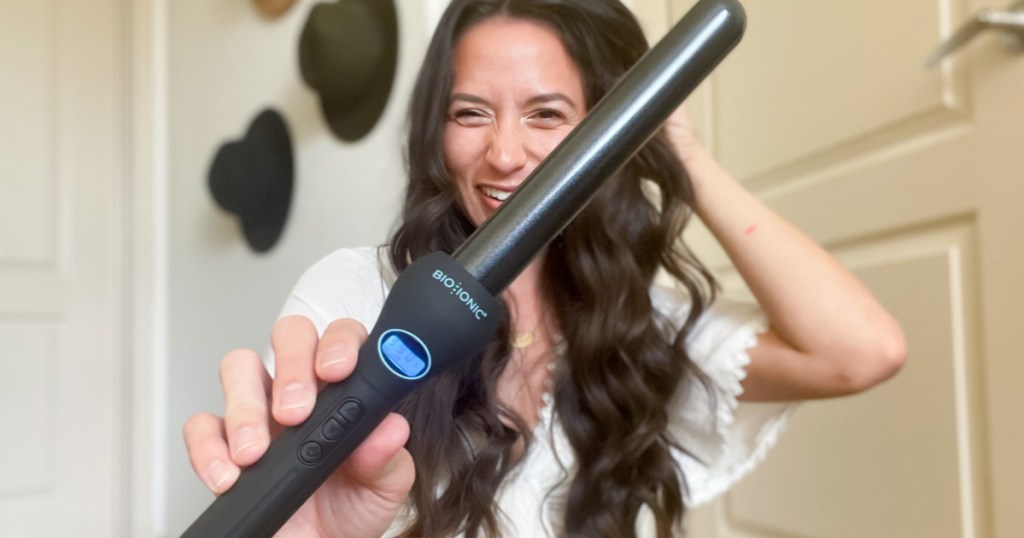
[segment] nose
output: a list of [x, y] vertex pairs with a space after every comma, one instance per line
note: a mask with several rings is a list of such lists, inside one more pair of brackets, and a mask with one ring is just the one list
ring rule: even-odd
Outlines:
[[487, 164], [500, 173], [509, 174], [525, 166], [528, 160], [524, 137], [523, 126], [516, 122], [506, 121], [496, 126], [486, 156]]

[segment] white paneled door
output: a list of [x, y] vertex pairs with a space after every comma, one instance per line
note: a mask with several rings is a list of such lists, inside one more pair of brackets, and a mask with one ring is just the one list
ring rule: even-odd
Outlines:
[[[924, 67], [925, 59], [940, 42], [981, 8], [1006, 9], [1010, 0], [863, 0], [856, 2], [809, 0], [747, 0], [748, 28], [745, 40], [690, 102], [704, 138], [728, 169], [764, 200], [818, 240], [858, 274], [903, 323], [910, 345], [908, 364], [898, 377], [866, 395], [805, 405], [765, 464], [730, 494], [694, 515], [692, 537], [1024, 537], [1024, 458], [1024, 358], [1020, 352], [1024, 304], [1024, 55], [1006, 51], [997, 33], [981, 34], [933, 71]], [[637, 0], [632, 2], [655, 35], [695, 2], [691, 0]], [[699, 231], [693, 238], [724, 277], [728, 290], [742, 289], [720, 251]]]
[[118, 524], [125, 517], [124, 472], [128, 459], [122, 432], [130, 411], [123, 406], [125, 336], [122, 330], [122, 228], [124, 163], [120, 84], [118, 2], [64, 0], [0, 1], [0, 373], [0, 537], [116, 536], [125, 534]]

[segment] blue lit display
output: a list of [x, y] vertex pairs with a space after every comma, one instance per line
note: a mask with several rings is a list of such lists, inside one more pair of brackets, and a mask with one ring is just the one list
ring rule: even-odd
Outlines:
[[381, 336], [379, 348], [380, 354], [386, 366], [395, 374], [406, 379], [418, 379], [424, 376], [429, 368], [429, 354], [420, 340], [413, 335], [404, 331], [392, 330]]

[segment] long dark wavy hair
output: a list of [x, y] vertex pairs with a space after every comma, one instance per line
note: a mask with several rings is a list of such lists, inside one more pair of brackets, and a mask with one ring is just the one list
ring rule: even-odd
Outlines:
[[[683, 519], [686, 482], [671, 450], [684, 450], [666, 431], [669, 418], [666, 406], [693, 377], [707, 385], [705, 377], [689, 358], [685, 344], [689, 330], [713, 298], [715, 287], [712, 277], [680, 240], [695, 197], [687, 174], [664, 134], [659, 132], [621, 171], [604, 184], [589, 204], [547, 249], [542, 291], [551, 303], [566, 346], [553, 378], [554, 410], [574, 451], [576, 464], [570, 471], [563, 526], [564, 535], [581, 537], [634, 536], [637, 514], [644, 505], [652, 511], [660, 538], [671, 536]], [[409, 181], [401, 222], [390, 240], [390, 259], [399, 272], [417, 258], [434, 251], [453, 252], [475, 228], [460, 209], [443, 157], [443, 134], [453, 79], [453, 49], [469, 27], [493, 16], [537, 21], [556, 30], [583, 78], [587, 109], [591, 108], [649, 48], [635, 17], [616, 0], [454, 0], [443, 16], [431, 42], [413, 92], [407, 153]], [[528, 446], [532, 435], [524, 419], [497, 401], [497, 383], [511, 355], [509, 314], [506, 308], [497, 339], [479, 356], [433, 379], [399, 405], [413, 429], [407, 446], [416, 462], [416, 480], [412, 494], [415, 518], [405, 535], [432, 537], [456, 534], [497, 536], [501, 529], [494, 499], [501, 483], [520, 457], [514, 447]], [[671, 332], [652, 305], [649, 292], [657, 272], [663, 269], [684, 286], [693, 304], [680, 331]]]

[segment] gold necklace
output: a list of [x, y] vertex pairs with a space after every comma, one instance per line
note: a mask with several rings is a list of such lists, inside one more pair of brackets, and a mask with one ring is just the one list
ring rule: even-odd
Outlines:
[[535, 340], [535, 333], [531, 330], [526, 331], [513, 331], [511, 339], [511, 344], [514, 349], [523, 349], [533, 344]]

